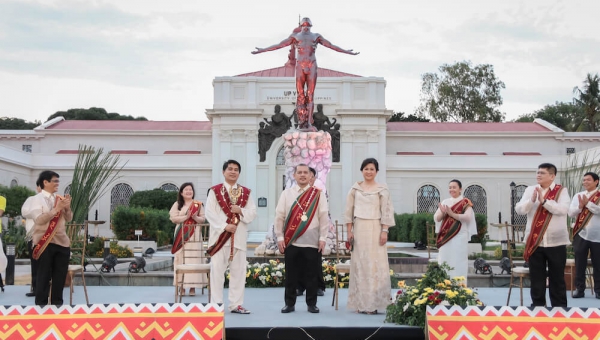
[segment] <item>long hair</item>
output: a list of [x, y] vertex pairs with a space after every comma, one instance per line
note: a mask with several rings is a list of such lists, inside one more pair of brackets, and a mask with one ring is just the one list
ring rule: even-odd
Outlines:
[[188, 186], [191, 186], [193, 191], [193, 193], [192, 200], [195, 196], [195, 189], [192, 182], [186, 182], [182, 184], [180, 188], [177, 196], [178, 210], [181, 210], [185, 203], [182, 194], [183, 190]]

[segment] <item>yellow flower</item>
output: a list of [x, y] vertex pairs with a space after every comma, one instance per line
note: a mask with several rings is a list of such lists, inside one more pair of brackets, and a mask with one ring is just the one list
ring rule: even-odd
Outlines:
[[474, 292], [470, 289], [465, 289], [465, 292], [470, 295], [471, 294]]
[[412, 293], [416, 293], [415, 294], [419, 292], [417, 289], [412, 289]]
[[398, 285], [399, 288], [403, 288], [407, 285], [405, 285], [405, 281], [403, 279], [402, 281], [398, 281], [397, 285]]
[[250, 275], [252, 273], [248, 270], [246, 274], [247, 279]]
[[394, 275], [394, 272], [391, 268], [389, 271], [390, 276]]
[[451, 281], [446, 279], [445, 281], [444, 279], [444, 283], [447, 285], [451, 285]]
[[425, 292], [430, 293], [434, 291], [432, 288], [428, 287], [427, 286], [424, 290]]
[[255, 270], [255, 273], [259, 273], [260, 272], [260, 268], [255, 268], [254, 272]]
[[425, 303], [427, 300], [427, 298], [421, 298], [423, 299], [418, 299], [414, 301], [414, 305], [419, 305]]
[[339, 287], [342, 288], [344, 287], [344, 283], [340, 282], [339, 283]]

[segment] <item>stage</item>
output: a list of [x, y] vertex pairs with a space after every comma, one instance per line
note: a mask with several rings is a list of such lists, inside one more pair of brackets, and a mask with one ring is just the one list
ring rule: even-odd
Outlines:
[[[331, 305], [333, 289], [328, 289], [323, 297], [318, 299], [319, 314], [307, 313], [304, 296], [298, 297], [295, 312], [287, 314], [280, 313], [283, 303], [284, 288], [247, 288], [244, 306], [253, 312], [249, 316], [225, 312], [226, 339], [259, 339], [312, 339], [316, 340], [342, 338], [347, 340], [356, 339], [424, 339], [422, 329], [385, 323], [385, 314], [365, 315], [346, 310], [347, 289], [341, 289], [339, 301], [340, 308], [337, 312]], [[174, 287], [146, 286], [95, 286], [87, 288], [90, 303], [97, 304], [120, 303], [173, 303], [174, 295]], [[0, 305], [31, 305], [35, 299], [24, 296], [29, 290], [29, 286], [6, 286], [6, 293], [0, 293]], [[508, 289], [504, 288], [478, 288], [477, 291], [481, 300], [488, 306], [505, 306]], [[592, 296], [588, 288], [585, 299], [572, 299], [568, 293], [568, 302], [570, 307], [596, 307], [600, 301]], [[182, 298], [184, 303], [205, 303], [209, 300], [206, 295]], [[76, 285], [74, 296], [74, 304], [84, 304], [83, 288]], [[519, 293], [513, 290], [511, 305], [518, 305]], [[524, 289], [524, 302], [527, 306], [530, 302], [528, 289]], [[64, 290], [65, 301], [68, 302], [68, 289]], [[225, 290], [225, 300], [227, 297], [227, 290]]]

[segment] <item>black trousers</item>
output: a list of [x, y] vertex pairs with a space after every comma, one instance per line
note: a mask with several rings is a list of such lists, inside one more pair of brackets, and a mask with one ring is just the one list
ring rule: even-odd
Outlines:
[[531, 283], [531, 288], [530, 293], [533, 306], [546, 306], [546, 277], [549, 277], [549, 290], [550, 302], [552, 307], [567, 307], [566, 286], [564, 278], [564, 272], [566, 261], [566, 245], [554, 247], [538, 247], [529, 258], [529, 267]]
[[306, 304], [309, 306], [316, 306], [317, 300], [317, 296], [318, 278], [319, 274], [321, 254], [319, 253], [317, 248], [307, 247], [298, 247], [291, 245], [285, 249], [285, 268], [286, 272], [285, 283], [285, 304], [288, 306], [295, 306], [296, 300], [296, 290], [298, 282], [301, 281], [306, 290]]
[[[320, 263], [318, 263], [318, 268], [320, 275], [318, 275], [318, 285], [317, 287], [324, 291], [326, 290], [326, 287], [323, 275], [322, 264]], [[302, 285], [302, 280], [299, 280], [298, 283], [297, 289], [298, 289], [303, 292], [305, 291], [305, 288], [303, 284]]]
[[30, 261], [31, 279], [31, 291], [34, 292], [36, 291], [37, 277], [37, 275], [38, 261], [33, 258], [33, 245], [31, 240], [27, 242], [27, 243], [29, 254]]
[[63, 305], [63, 291], [68, 270], [70, 255], [70, 248], [50, 243], [38, 259], [38, 268], [35, 301], [36, 305], [43, 306], [48, 305], [48, 300], [50, 288], [50, 280], [52, 280], [52, 286], [51, 305]]
[[586, 273], [588, 258], [588, 252], [591, 252], [592, 265], [593, 269], [594, 289], [596, 294], [600, 294], [600, 243], [588, 241], [582, 238], [578, 235], [575, 235], [573, 241], [575, 260], [575, 267], [576, 273], [575, 282], [575, 286], [578, 291], [584, 291], [586, 287], [585, 273]]

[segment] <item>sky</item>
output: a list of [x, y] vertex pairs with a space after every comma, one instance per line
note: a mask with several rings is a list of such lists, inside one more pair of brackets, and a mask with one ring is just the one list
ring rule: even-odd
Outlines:
[[44, 121], [54, 112], [74, 108], [104, 107], [108, 112], [145, 117], [151, 120], [206, 120], [205, 111], [213, 106], [212, 80], [219, 76], [229, 76], [282, 66], [287, 60], [288, 48], [257, 55], [249, 53], [256, 47], [265, 47], [285, 39], [298, 24], [298, 16], [309, 17], [313, 25], [312, 30], [340, 47], [361, 52], [357, 57], [339, 53], [321, 46], [317, 51], [319, 67], [365, 76], [383, 77], [386, 81], [386, 108], [413, 114], [420, 101], [421, 75], [436, 71], [442, 65], [469, 59], [474, 64], [492, 64], [497, 77], [507, 85], [501, 94], [505, 102], [500, 108], [509, 120], [559, 101], [572, 101], [574, 86], [581, 86], [587, 74], [600, 72], [600, 32], [598, 22], [600, 0], [555, 1], [551, 0], [508, 1], [380, 1], [328, 0], [324, 1], [170, 0], [55, 0], [23, 1], [1, 0], [0, 5], [0, 116]]

